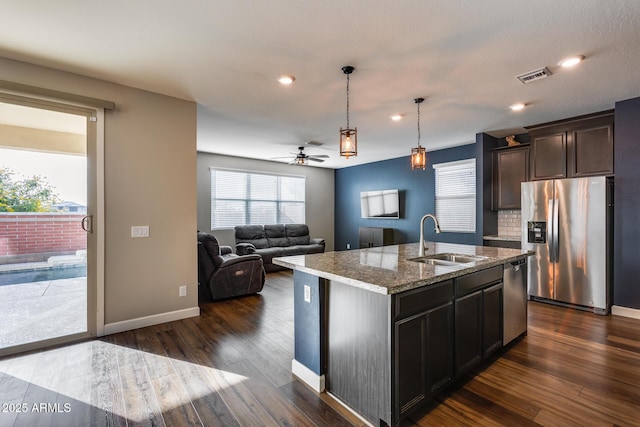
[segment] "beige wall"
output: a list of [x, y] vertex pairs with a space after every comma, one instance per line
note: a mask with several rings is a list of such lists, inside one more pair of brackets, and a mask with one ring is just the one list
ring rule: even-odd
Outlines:
[[[124, 321], [197, 307], [197, 251], [195, 241], [196, 219], [196, 121], [197, 111], [195, 103], [60, 71], [0, 58], [0, 79], [114, 102], [116, 109], [105, 113], [105, 121], [105, 324]], [[130, 238], [130, 227], [135, 225], [150, 225], [150, 238]], [[178, 285], [188, 285], [188, 297], [178, 298]]]
[[[334, 170], [322, 168], [297, 166], [276, 162], [227, 156], [198, 152], [197, 158], [198, 218], [198, 229], [204, 231], [211, 232], [211, 206], [210, 167], [216, 167], [285, 174], [306, 176], [306, 222], [310, 229], [311, 237], [321, 237], [325, 239], [327, 252], [334, 250]], [[214, 230], [213, 233], [223, 245], [235, 246], [234, 230]]]

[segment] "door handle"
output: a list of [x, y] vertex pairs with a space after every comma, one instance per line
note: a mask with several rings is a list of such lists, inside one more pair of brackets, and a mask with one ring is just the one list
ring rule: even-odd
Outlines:
[[84, 231], [88, 233], [92, 233], [93, 229], [93, 220], [92, 222], [93, 216], [91, 215], [87, 215], [82, 218], [81, 223], [81, 227]]
[[554, 199], [554, 207], [553, 218], [554, 222], [553, 227], [554, 252], [554, 262], [559, 262], [559, 237], [560, 239], [559, 232], [559, 203], [558, 199]]
[[553, 218], [554, 208], [555, 204], [553, 199], [549, 199], [547, 209], [547, 244], [549, 260], [551, 263], [555, 262], [554, 255], [555, 257], [554, 242], [553, 229], [554, 223]]

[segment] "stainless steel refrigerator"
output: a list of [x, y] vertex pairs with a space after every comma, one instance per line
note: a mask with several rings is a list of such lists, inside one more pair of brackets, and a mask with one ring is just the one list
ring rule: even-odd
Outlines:
[[522, 183], [522, 248], [536, 251], [535, 255], [529, 258], [528, 279], [529, 298], [556, 302], [590, 310], [600, 314], [607, 314], [610, 309], [612, 212], [612, 179], [605, 176], [528, 182]]

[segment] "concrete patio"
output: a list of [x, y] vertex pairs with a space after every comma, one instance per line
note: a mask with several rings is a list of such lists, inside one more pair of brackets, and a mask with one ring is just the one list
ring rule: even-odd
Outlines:
[[[0, 285], [0, 348], [3, 348], [86, 331], [86, 319], [87, 315], [86, 302], [86, 277], [81, 277], [32, 282]], [[46, 263], [28, 263], [0, 266], [0, 272], [34, 271], [50, 268], [51, 264]]]

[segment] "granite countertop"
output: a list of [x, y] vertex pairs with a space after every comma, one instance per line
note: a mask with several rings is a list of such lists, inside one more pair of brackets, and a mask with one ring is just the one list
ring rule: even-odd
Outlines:
[[485, 240], [490, 240], [509, 241], [513, 241], [520, 242], [521, 240], [521, 236], [515, 236], [495, 235], [487, 235], [483, 236], [484, 241]]
[[427, 250], [424, 255], [432, 255], [440, 253], [452, 253], [482, 256], [483, 260], [468, 264], [448, 265], [433, 265], [407, 260], [418, 256], [419, 243], [378, 247], [365, 249], [273, 258], [274, 264], [383, 294], [393, 294], [428, 285], [484, 269], [525, 258], [535, 253], [526, 250], [432, 242], [427, 242]]

